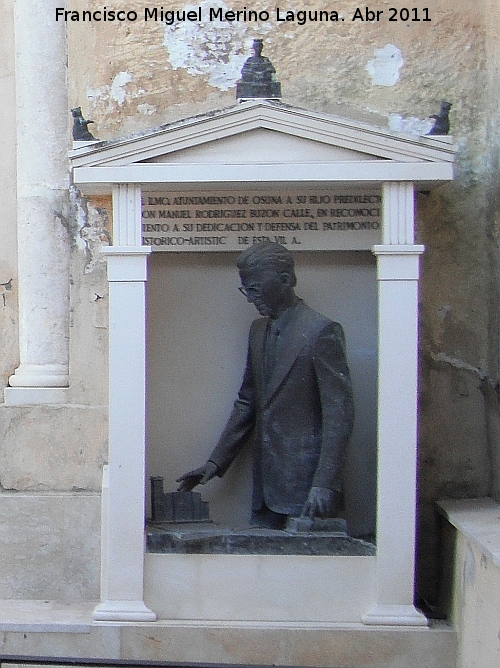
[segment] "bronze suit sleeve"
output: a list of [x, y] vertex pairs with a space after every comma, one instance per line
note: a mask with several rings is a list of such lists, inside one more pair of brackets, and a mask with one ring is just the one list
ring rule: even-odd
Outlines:
[[339, 323], [331, 323], [324, 328], [318, 336], [313, 349], [313, 363], [317, 379], [321, 403], [322, 421], [322, 440], [319, 460], [313, 480], [313, 486], [334, 489], [340, 489], [341, 485], [339, 477], [342, 469], [346, 446], [352, 430], [354, 415], [351, 381], [346, 356], [344, 332]]
[[255, 391], [250, 350], [249, 346], [246, 366], [241, 387], [229, 418], [216, 446], [208, 459], [218, 466], [217, 476], [222, 477], [238, 454], [252, 431], [255, 423]]

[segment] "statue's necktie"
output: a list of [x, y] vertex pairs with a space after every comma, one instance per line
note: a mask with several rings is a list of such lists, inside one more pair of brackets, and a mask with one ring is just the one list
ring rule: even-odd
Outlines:
[[276, 364], [277, 344], [280, 331], [275, 321], [270, 320], [268, 324], [264, 350], [264, 375], [266, 386], [270, 381]]

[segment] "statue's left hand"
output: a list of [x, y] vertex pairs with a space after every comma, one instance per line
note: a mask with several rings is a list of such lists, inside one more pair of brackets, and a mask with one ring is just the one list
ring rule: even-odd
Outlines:
[[318, 517], [322, 518], [335, 516], [340, 509], [341, 501], [341, 493], [327, 488], [317, 487], [312, 487], [302, 510], [301, 516], [311, 518]]

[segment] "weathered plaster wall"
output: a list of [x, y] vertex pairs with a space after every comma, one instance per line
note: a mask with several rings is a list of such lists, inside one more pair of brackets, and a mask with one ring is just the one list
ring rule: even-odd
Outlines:
[[[477, 497], [499, 493], [498, 349], [498, 294], [499, 150], [500, 146], [499, 77], [500, 47], [498, 41], [499, 6], [488, 1], [485, 5], [484, 23], [468, 34], [471, 41], [475, 36], [476, 67], [467, 72], [457, 70], [457, 88], [455, 94], [463, 97], [464, 117], [455, 119], [453, 132], [459, 146], [455, 182], [419, 198], [420, 239], [428, 247], [423, 259], [422, 304], [422, 337], [420, 486], [421, 494], [420, 519], [420, 589], [424, 596], [433, 599], [439, 575], [437, 518], [434, 503], [437, 498]], [[476, 99], [468, 98], [472, 91]]]
[[107, 372], [108, 326], [108, 285], [106, 273], [106, 263], [101, 248], [110, 244], [112, 231], [112, 206], [110, 197], [82, 198], [76, 189], [72, 189], [71, 196], [72, 252], [71, 277], [70, 354], [71, 363], [70, 368], [71, 377], [70, 398], [73, 403], [106, 407], [108, 403]]
[[[10, 492], [25, 491], [48, 493], [55, 491], [99, 491], [101, 487], [102, 467], [107, 459], [107, 341], [108, 333], [106, 264], [100, 254], [100, 246], [109, 244], [110, 234], [108, 230], [110, 201], [86, 201], [81, 199], [76, 192], [72, 192], [68, 225], [71, 241], [70, 276], [71, 306], [68, 314], [70, 343], [70, 383], [68, 404], [51, 406], [12, 406], [0, 404], [0, 459], [2, 463], [0, 474], [0, 489]], [[10, 355], [6, 346], [4, 359], [9, 373], [19, 361], [16, 348]], [[13, 326], [17, 324], [18, 316], [15, 310], [12, 316]]]
[[[336, 1], [332, 6], [345, 21], [325, 23], [276, 22], [275, 4], [260, 0], [249, 5], [241, 0], [221, 5], [233, 9], [269, 10], [272, 20], [265, 22], [181, 22], [169, 27], [151, 20], [144, 22], [144, 4], [138, 0], [114, 5], [137, 11], [138, 21], [119, 24], [69, 22], [70, 54], [70, 99], [72, 104], [81, 104], [87, 116], [96, 121], [96, 136], [105, 139], [234, 103], [234, 83], [254, 37], [259, 36], [265, 39], [265, 53], [276, 64], [285, 102], [323, 111], [341, 111], [359, 115], [380, 114], [396, 129], [428, 127], [428, 115], [437, 112], [441, 99], [448, 98], [454, 102], [453, 117], [465, 132], [476, 122], [476, 93], [485, 81], [475, 75], [484, 64], [485, 28], [482, 15], [470, 0], [440, 0], [432, 5], [430, 22], [387, 21], [390, 6], [414, 8], [423, 19], [422, 3], [382, 0], [376, 7], [384, 12], [379, 21], [370, 23], [350, 20], [360, 3], [349, 0]], [[218, 6], [216, 1], [204, 0], [200, 3], [162, 2], [164, 10], [201, 6], [205, 18], [210, 6]], [[78, 0], [72, 4], [78, 10], [102, 8], [97, 0]], [[317, 3], [306, 0], [299, 9], [318, 9]], [[98, 59], [88, 58], [91, 53], [101, 54]]]
[[[498, 37], [498, 27], [500, 23], [500, 5], [494, 0], [487, 2], [488, 20], [486, 24], [487, 52], [488, 102], [487, 100], [488, 118], [486, 131], [487, 140], [490, 146], [488, 158], [489, 166], [488, 197], [488, 217], [490, 221], [491, 231], [489, 235], [490, 246], [494, 255], [493, 262], [500, 262], [500, 256], [498, 252], [500, 222], [500, 88], [498, 84], [500, 80], [500, 45]], [[499, 389], [497, 378], [488, 384], [488, 418], [490, 450], [492, 469], [492, 495], [500, 502], [500, 428]], [[492, 335], [492, 350], [500, 344], [496, 335], [499, 315], [498, 308], [494, 308], [491, 331]]]

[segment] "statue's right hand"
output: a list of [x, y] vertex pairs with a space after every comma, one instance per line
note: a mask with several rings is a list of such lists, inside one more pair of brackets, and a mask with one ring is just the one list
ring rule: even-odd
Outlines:
[[180, 483], [177, 491], [190, 491], [198, 485], [204, 485], [217, 474], [218, 468], [216, 464], [211, 461], [207, 461], [203, 466], [198, 468], [179, 477], [176, 481]]

